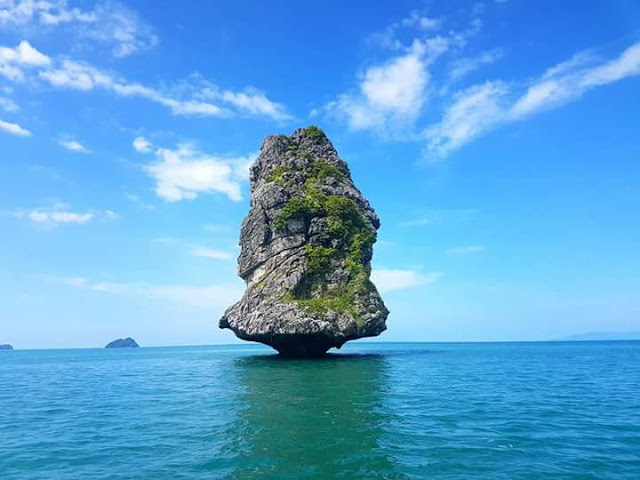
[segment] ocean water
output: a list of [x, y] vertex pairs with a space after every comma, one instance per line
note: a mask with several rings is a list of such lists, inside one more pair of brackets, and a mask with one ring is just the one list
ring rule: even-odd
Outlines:
[[68, 350], [0, 352], [0, 478], [5, 479], [588, 479], [640, 479], [640, 342], [511, 343], [479, 344], [355, 343], [329, 358], [317, 360], [284, 360], [259, 345], [145, 349], [133, 350]]

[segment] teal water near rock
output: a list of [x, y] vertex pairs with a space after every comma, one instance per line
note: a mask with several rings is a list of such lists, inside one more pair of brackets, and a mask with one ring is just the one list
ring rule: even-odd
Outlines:
[[289, 360], [272, 355], [268, 349], [253, 345], [115, 350], [16, 351], [0, 357], [0, 471], [3, 479], [456, 479], [631, 479], [640, 478], [640, 342], [584, 342], [473, 344], [355, 343], [327, 359]]

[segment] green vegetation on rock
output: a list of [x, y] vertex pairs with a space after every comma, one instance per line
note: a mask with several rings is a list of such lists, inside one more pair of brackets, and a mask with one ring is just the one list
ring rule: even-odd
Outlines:
[[293, 181], [289, 174], [294, 171], [292, 168], [285, 166], [275, 166], [271, 171], [267, 177], [267, 181], [276, 183], [284, 187], [289, 186]]
[[[286, 300], [296, 302], [310, 312], [321, 314], [331, 311], [352, 314], [358, 323], [356, 303], [357, 295], [366, 293], [370, 286], [365, 264], [370, 255], [376, 235], [360, 212], [357, 203], [349, 197], [324, 193], [322, 186], [329, 177], [342, 182], [346, 177], [346, 172], [323, 159], [317, 159], [306, 171], [307, 178], [304, 184], [304, 198], [292, 197], [284, 206], [274, 220], [274, 225], [277, 230], [285, 230], [292, 219], [298, 219], [308, 222], [314, 217], [325, 217], [330, 234], [341, 242], [339, 248], [308, 244], [304, 246], [308, 258], [311, 281], [300, 293], [287, 295]], [[327, 288], [326, 277], [330, 272], [333, 261], [343, 261], [349, 274], [349, 281], [346, 285], [332, 289]], [[279, 177], [273, 171], [269, 178], [276, 182]]]
[[359, 326], [361, 326], [357, 316], [358, 312], [355, 303], [355, 295], [348, 288], [328, 291], [321, 297], [311, 298], [298, 298], [290, 294], [284, 296], [284, 301], [295, 302], [310, 313], [324, 315], [331, 311], [338, 313], [347, 313], [353, 316]]
[[314, 125], [312, 125], [304, 129], [304, 133], [308, 136], [317, 139], [325, 139], [326, 135], [323, 130]]

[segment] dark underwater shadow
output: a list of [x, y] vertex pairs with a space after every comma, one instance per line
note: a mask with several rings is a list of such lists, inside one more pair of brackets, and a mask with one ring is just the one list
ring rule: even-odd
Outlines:
[[380, 353], [335, 353], [331, 352], [322, 356], [314, 357], [299, 357], [299, 358], [284, 356], [274, 352], [273, 354], [255, 354], [249, 355], [236, 359], [236, 362], [240, 362], [240, 363], [249, 361], [264, 362], [280, 362], [285, 363], [308, 362], [312, 363], [317, 362], [354, 361], [366, 359], [384, 359], [387, 355]]
[[248, 362], [252, 361], [261, 362], [280, 362], [284, 363], [307, 362], [323, 362], [346, 361], [361, 361], [367, 359], [377, 359], [381, 360], [387, 358], [409, 356], [415, 357], [440, 354], [444, 354], [448, 351], [430, 348], [425, 349], [408, 348], [404, 349], [399, 348], [392, 350], [365, 352], [341, 352], [331, 351], [322, 356], [314, 357], [301, 357], [297, 358], [280, 355], [276, 352], [270, 353], [246, 355], [238, 358], [235, 362]]

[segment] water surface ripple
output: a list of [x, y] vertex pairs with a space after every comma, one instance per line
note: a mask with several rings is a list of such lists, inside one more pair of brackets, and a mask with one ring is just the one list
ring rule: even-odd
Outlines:
[[77, 350], [0, 352], [0, 476], [4, 479], [452, 479], [640, 479], [640, 342], [515, 343], [511, 344], [392, 344], [355, 342], [339, 354], [320, 360], [282, 360], [259, 346], [148, 348], [136, 350]]

